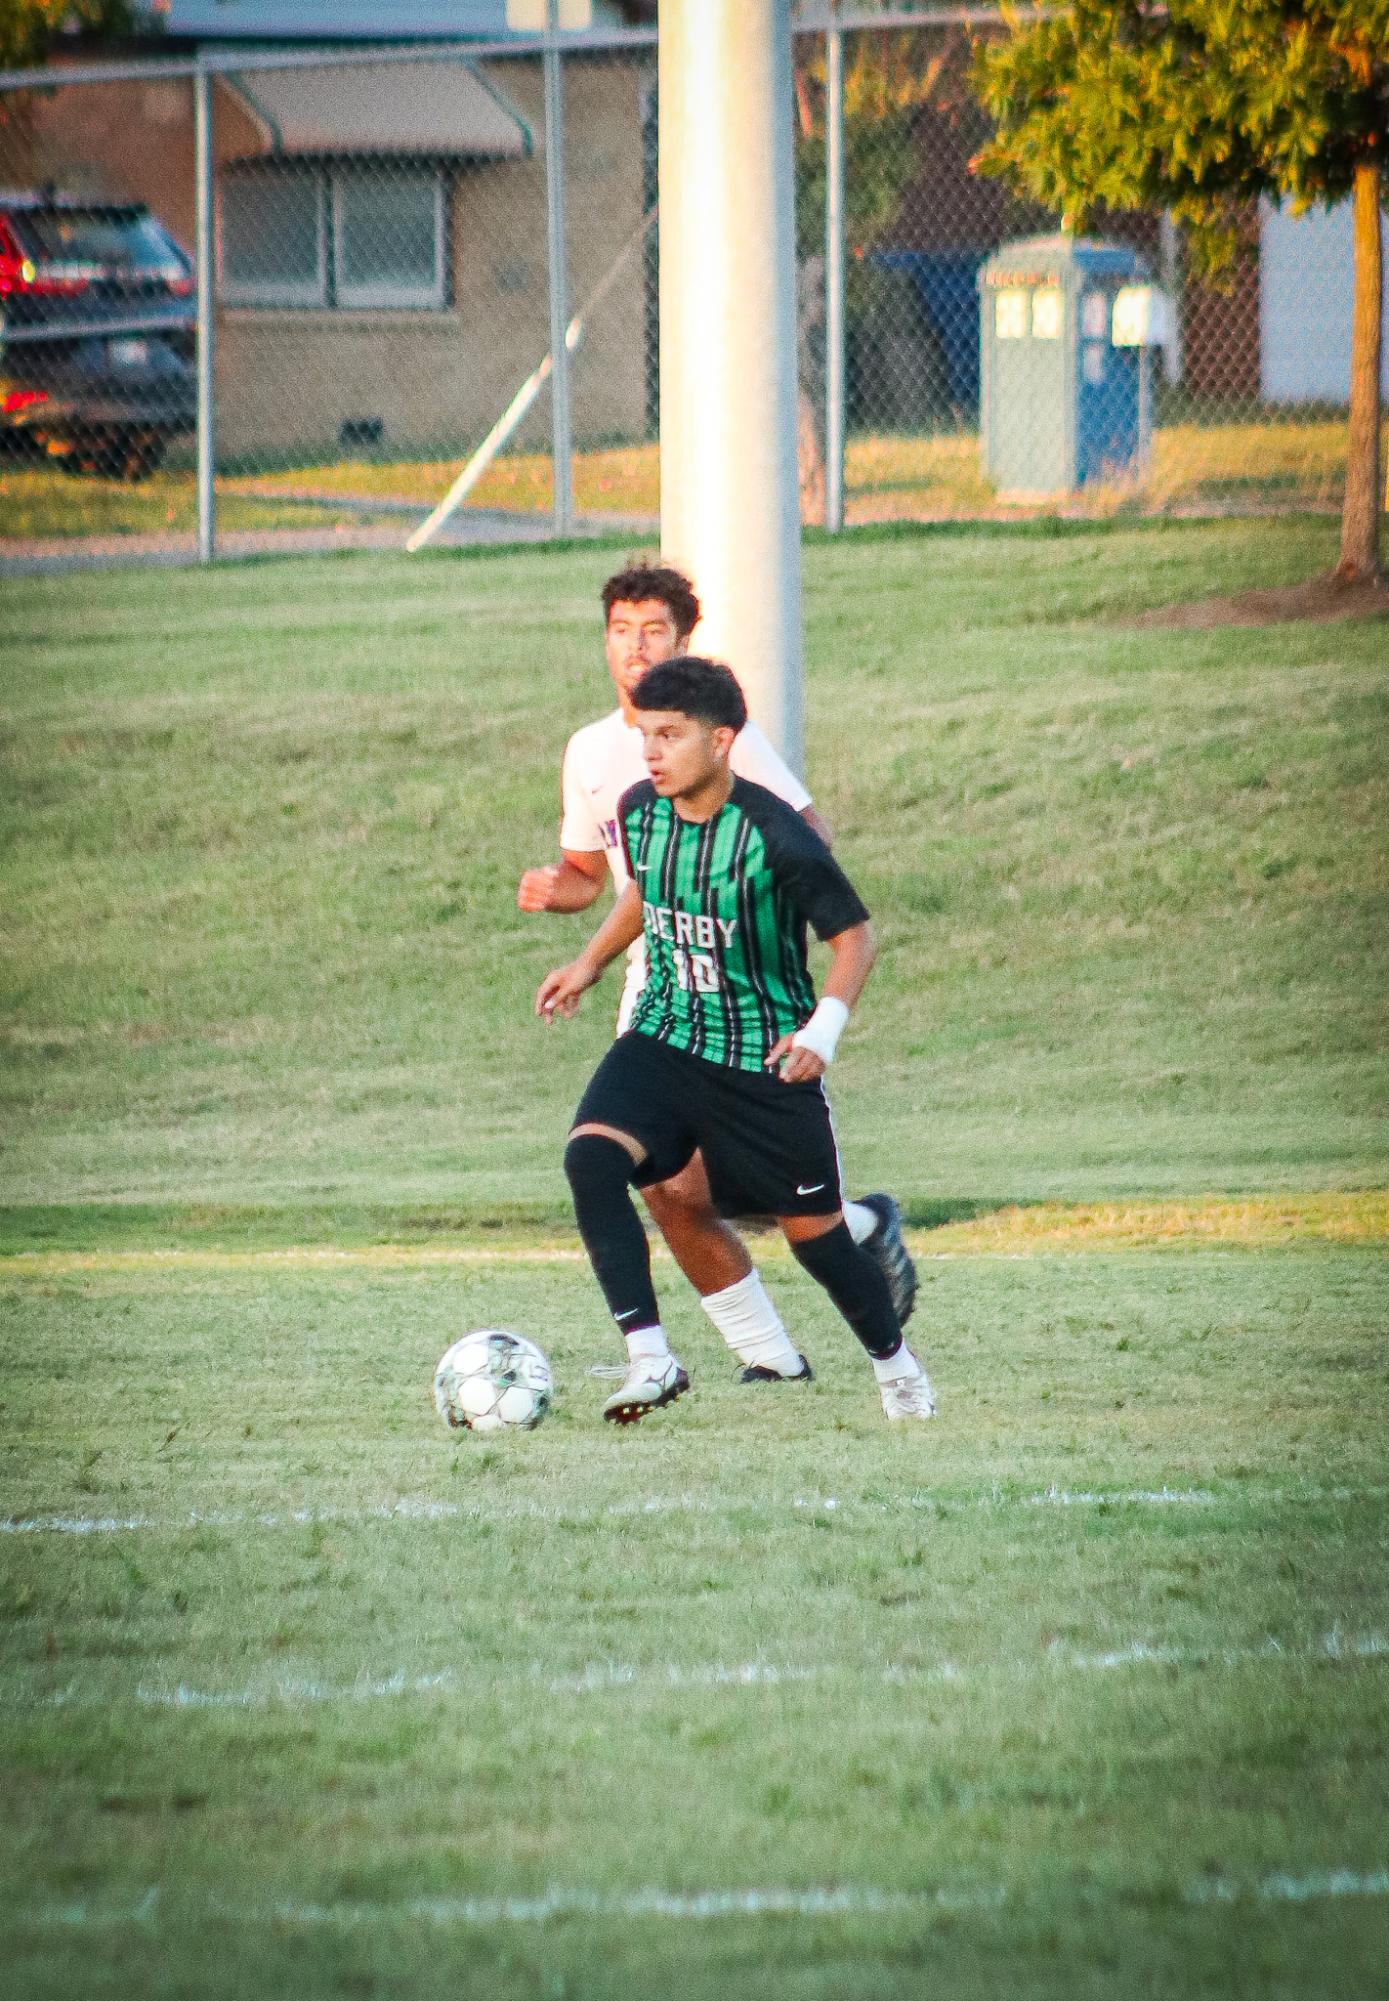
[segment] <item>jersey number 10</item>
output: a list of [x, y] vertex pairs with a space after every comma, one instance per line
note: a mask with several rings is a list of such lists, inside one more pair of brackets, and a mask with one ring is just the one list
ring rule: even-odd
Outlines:
[[712, 954], [676, 947], [673, 952], [677, 983], [682, 991], [705, 994], [718, 992], [721, 982], [717, 966]]

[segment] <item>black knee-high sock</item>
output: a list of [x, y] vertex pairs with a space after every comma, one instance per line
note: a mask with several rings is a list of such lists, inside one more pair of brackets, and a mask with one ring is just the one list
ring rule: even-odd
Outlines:
[[624, 1335], [659, 1324], [659, 1311], [651, 1279], [649, 1245], [629, 1189], [635, 1166], [627, 1150], [612, 1137], [587, 1132], [569, 1140], [564, 1159], [580, 1233], [596, 1277], [618, 1328]]
[[902, 1343], [902, 1334], [893, 1310], [888, 1284], [875, 1260], [855, 1244], [846, 1224], [841, 1222], [825, 1233], [790, 1244], [796, 1259], [827, 1292], [870, 1356], [881, 1360], [895, 1353]]

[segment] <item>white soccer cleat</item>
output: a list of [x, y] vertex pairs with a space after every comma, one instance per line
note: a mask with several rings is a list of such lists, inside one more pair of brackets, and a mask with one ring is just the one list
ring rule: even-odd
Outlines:
[[602, 1413], [605, 1420], [621, 1424], [634, 1423], [653, 1411], [673, 1401], [690, 1388], [689, 1374], [672, 1354], [657, 1357], [642, 1357], [631, 1362], [621, 1386], [604, 1404]]
[[922, 1373], [916, 1376], [892, 1379], [879, 1385], [884, 1412], [890, 1422], [930, 1419], [937, 1414], [938, 1402], [928, 1376]]

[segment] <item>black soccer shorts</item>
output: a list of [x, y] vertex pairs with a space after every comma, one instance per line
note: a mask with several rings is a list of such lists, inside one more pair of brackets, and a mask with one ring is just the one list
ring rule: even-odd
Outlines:
[[820, 1216], [833, 1214], [843, 1205], [841, 1171], [828, 1102], [821, 1081], [787, 1084], [772, 1072], [752, 1073], [709, 1062], [630, 1030], [615, 1041], [593, 1075], [576, 1111], [574, 1125], [599, 1124], [631, 1136], [645, 1146], [647, 1157], [632, 1177], [639, 1188], [667, 1180], [684, 1168], [696, 1150], [702, 1154], [716, 1207], [724, 1215]]

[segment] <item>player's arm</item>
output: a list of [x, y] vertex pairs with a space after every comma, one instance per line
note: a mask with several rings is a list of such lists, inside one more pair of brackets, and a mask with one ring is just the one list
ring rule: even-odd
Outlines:
[[564, 849], [560, 862], [529, 869], [521, 877], [517, 894], [517, 905], [522, 911], [571, 913], [587, 909], [599, 895], [608, 867], [603, 849], [593, 851]]
[[535, 1013], [543, 1018], [570, 1017], [576, 1012], [581, 995], [598, 981], [606, 967], [633, 943], [642, 931], [642, 909], [640, 893], [634, 883], [629, 882], [620, 894], [613, 910], [580, 954], [569, 965], [551, 972], [542, 982], [536, 996]]
[[812, 831], [829, 847], [833, 847], [833, 833], [829, 824], [812, 804], [808, 804], [800, 810], [799, 816]]
[[781, 1080], [790, 1083], [815, 1080], [824, 1074], [849, 1014], [863, 992], [876, 957], [876, 945], [870, 924], [864, 920], [825, 940], [832, 961], [823, 982], [821, 998], [809, 1021], [798, 1031], [781, 1037], [766, 1059], [767, 1068], [780, 1067]]

